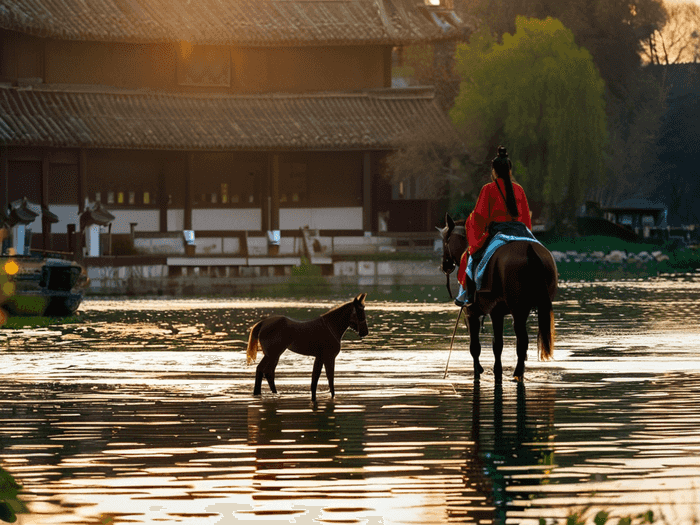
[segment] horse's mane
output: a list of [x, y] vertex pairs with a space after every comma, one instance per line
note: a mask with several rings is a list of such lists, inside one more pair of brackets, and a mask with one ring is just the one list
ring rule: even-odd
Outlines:
[[338, 313], [340, 310], [353, 306], [354, 301], [350, 301], [336, 306], [332, 308], [323, 314], [321, 315], [324, 316], [331, 316], [335, 313]]

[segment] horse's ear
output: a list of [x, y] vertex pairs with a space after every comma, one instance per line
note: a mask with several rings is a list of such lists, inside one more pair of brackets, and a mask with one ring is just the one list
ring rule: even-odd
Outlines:
[[449, 214], [450, 213], [446, 213], [445, 218], [446, 225], [448, 226], [448, 231], [452, 231], [454, 229], [455, 225], [454, 221]]
[[355, 301], [361, 303], [361, 304], [363, 307], [365, 303], [365, 299], [367, 295], [367, 293], [361, 293], [363, 294], [359, 294], [355, 299]]

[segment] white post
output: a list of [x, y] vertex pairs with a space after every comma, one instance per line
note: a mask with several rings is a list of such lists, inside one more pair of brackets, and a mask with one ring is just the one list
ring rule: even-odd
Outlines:
[[13, 243], [13, 247], [17, 255], [25, 255], [25, 246], [26, 224], [18, 224], [13, 227], [12, 237]]
[[86, 237], [87, 257], [100, 257], [100, 226], [95, 224], [94, 224], [87, 227], [86, 233]]

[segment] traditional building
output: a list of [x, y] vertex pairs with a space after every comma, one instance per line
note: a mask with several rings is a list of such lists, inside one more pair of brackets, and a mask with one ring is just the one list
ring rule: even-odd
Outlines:
[[[97, 202], [113, 215], [112, 233], [171, 234], [193, 229], [198, 237], [220, 237], [220, 251], [236, 243], [244, 232], [295, 231], [302, 227], [362, 235], [379, 230], [379, 218], [390, 209], [401, 211], [381, 173], [383, 159], [407, 130], [419, 129], [429, 135], [451, 133], [451, 125], [427, 88], [391, 89], [392, 50], [397, 46], [464, 38], [465, 26], [448, 7], [427, 5], [421, 0], [107, 0], [48, 2], [44, 0], [0, 0], [0, 204], [5, 211], [10, 203], [25, 198], [47, 211], [31, 225], [35, 245], [67, 248], [67, 230], [80, 228], [79, 216]], [[415, 229], [431, 230], [424, 209]]]

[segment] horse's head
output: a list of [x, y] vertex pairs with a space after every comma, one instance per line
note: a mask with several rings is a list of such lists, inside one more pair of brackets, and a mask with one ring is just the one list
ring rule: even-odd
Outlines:
[[353, 301], [353, 307], [350, 319], [349, 327], [358, 333], [361, 338], [368, 334], [368, 328], [365, 313], [365, 299], [367, 294], [363, 293], [358, 295]]
[[456, 268], [459, 264], [462, 255], [466, 248], [466, 233], [463, 226], [457, 226], [448, 213], [445, 217], [446, 226], [443, 228], [436, 227], [440, 233], [443, 243], [443, 252], [441, 266], [442, 272], [449, 276]]

